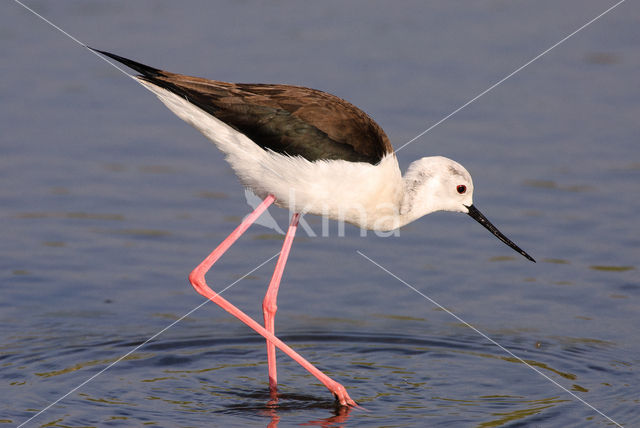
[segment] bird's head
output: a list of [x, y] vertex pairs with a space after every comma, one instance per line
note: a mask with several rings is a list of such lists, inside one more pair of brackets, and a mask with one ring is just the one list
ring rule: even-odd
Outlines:
[[436, 211], [450, 211], [468, 213], [468, 206], [473, 205], [473, 182], [471, 176], [463, 166], [453, 160], [439, 156], [421, 158], [411, 164], [405, 175], [405, 190], [409, 197], [407, 201], [410, 205], [405, 208], [420, 216]]
[[535, 262], [533, 258], [517, 246], [496, 228], [473, 204], [473, 182], [470, 174], [462, 165], [450, 159], [439, 156], [422, 158], [412, 163], [405, 174], [405, 200], [401, 209], [410, 222], [434, 211], [449, 211], [465, 213], [481, 224], [500, 240], [529, 260]]

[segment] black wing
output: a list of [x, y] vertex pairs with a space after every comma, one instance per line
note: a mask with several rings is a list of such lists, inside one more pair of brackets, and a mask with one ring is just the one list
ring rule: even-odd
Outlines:
[[237, 84], [177, 74], [154, 68], [108, 52], [95, 50], [139, 72], [140, 78], [183, 97], [193, 104], [243, 133], [262, 148], [293, 156], [301, 156], [311, 161], [326, 159], [341, 159], [349, 161], [376, 164], [387, 154], [392, 153], [393, 149], [384, 131], [363, 111], [339, 97], [317, 90], [300, 86], [269, 84]]

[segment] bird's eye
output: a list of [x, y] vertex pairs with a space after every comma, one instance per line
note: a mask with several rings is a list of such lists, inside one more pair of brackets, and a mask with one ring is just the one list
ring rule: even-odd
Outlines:
[[464, 194], [466, 191], [466, 186], [464, 185], [458, 185], [456, 189], [459, 194]]

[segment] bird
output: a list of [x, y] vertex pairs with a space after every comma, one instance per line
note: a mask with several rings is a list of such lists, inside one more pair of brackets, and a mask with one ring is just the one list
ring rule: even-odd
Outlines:
[[[536, 261], [498, 230], [473, 204], [474, 181], [468, 171], [456, 161], [442, 156], [423, 157], [411, 163], [403, 176], [393, 147], [383, 129], [365, 112], [342, 98], [319, 90], [293, 85], [232, 83], [179, 74], [155, 68], [121, 56], [86, 46], [92, 50], [125, 65], [138, 73], [133, 78], [152, 93], [177, 116], [194, 127], [217, 146], [243, 185], [262, 200], [255, 208], [189, 275], [189, 281], [196, 291], [230, 313], [266, 339], [270, 396], [277, 398], [277, 370], [275, 352], [276, 347], [297, 362], [330, 390], [339, 406], [358, 407], [343, 385], [327, 376], [275, 335], [275, 319], [279, 286], [301, 215], [314, 214], [350, 223], [363, 229], [377, 231], [392, 231], [435, 211], [448, 211], [468, 214], [500, 240], [530, 261]], [[259, 323], [211, 289], [204, 276], [222, 255], [272, 204], [289, 209], [293, 214], [271, 279], [262, 303], [264, 325]]]

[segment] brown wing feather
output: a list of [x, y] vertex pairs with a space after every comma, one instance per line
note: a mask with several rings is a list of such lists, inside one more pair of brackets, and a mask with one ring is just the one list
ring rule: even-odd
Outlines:
[[212, 80], [172, 73], [150, 67], [116, 55], [100, 51], [105, 54], [140, 72], [145, 80], [185, 97], [192, 103], [243, 133], [263, 148], [294, 156], [299, 155], [313, 161], [321, 159], [343, 159], [356, 162], [378, 163], [385, 155], [394, 152], [386, 134], [366, 113], [343, 99], [322, 91], [299, 86], [268, 84], [238, 84]]

